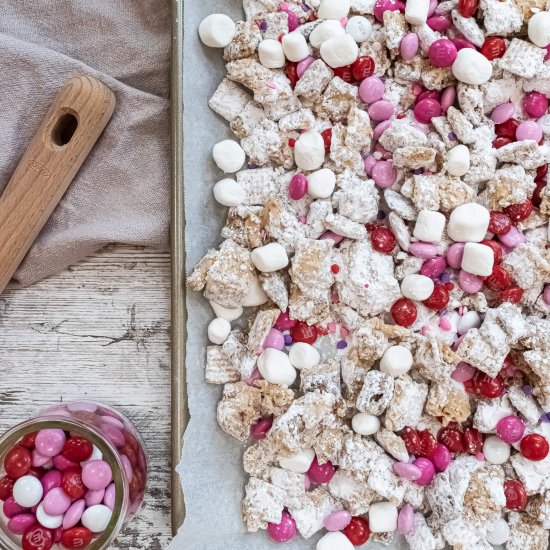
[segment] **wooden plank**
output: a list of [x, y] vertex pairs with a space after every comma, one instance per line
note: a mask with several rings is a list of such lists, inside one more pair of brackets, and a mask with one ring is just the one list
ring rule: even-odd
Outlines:
[[0, 390], [0, 428], [2, 432], [53, 403], [79, 398], [88, 398], [108, 403], [126, 413], [135, 423], [145, 439], [150, 457], [149, 487], [145, 502], [139, 514], [118, 538], [113, 548], [129, 550], [162, 550], [170, 540], [170, 520], [169, 515], [170, 487], [170, 261], [169, 254], [139, 247], [110, 247], [101, 253], [57, 276], [25, 289], [9, 288], [0, 298], [0, 370], [3, 380]]

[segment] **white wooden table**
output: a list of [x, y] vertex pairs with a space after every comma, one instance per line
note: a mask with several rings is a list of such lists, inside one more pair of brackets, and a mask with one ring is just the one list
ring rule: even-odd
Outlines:
[[118, 247], [108, 249], [57, 276], [25, 289], [8, 289], [0, 298], [0, 432], [4, 431], [49, 405], [77, 398], [89, 398], [107, 403], [123, 411], [134, 421], [145, 440], [150, 457], [149, 487], [142, 510], [118, 538], [113, 547], [128, 550], [163, 550], [170, 540], [170, 362], [169, 353], [170, 333], [170, 254], [134, 247]]

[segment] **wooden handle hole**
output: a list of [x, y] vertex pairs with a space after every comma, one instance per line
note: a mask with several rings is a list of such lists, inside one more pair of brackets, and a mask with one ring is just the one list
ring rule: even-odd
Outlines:
[[55, 144], [59, 146], [65, 146], [70, 142], [75, 133], [78, 126], [78, 119], [71, 113], [63, 113], [56, 123], [52, 131], [52, 139]]

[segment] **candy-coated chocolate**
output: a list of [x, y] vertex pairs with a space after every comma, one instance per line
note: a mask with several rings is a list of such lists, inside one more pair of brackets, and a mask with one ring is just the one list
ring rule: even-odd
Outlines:
[[64, 548], [71, 549], [79, 549], [87, 547], [91, 542], [93, 538], [92, 532], [88, 529], [84, 527], [73, 527], [63, 532], [61, 539], [61, 543]]
[[38, 523], [36, 523], [26, 530], [22, 539], [22, 550], [50, 550], [52, 547], [54, 538], [52, 532]]
[[80, 469], [72, 469], [64, 472], [61, 486], [65, 492], [71, 499], [75, 500], [80, 499], [84, 497], [87, 491], [87, 487], [83, 483]]
[[61, 453], [63, 449], [66, 438], [65, 432], [60, 429], [43, 429], [38, 432], [35, 439], [35, 448], [40, 454], [51, 458]]
[[[87, 460], [91, 458], [93, 451], [93, 446], [91, 442], [81, 437], [72, 437], [66, 440], [63, 449], [63, 455], [70, 461], [79, 463]], [[111, 420], [121, 424], [117, 419], [106, 417], [105, 420]]]
[[340, 531], [344, 529], [351, 522], [352, 516], [350, 512], [346, 510], [340, 510], [335, 512], [334, 512], [328, 516], [323, 520], [323, 524], [325, 528], [329, 531]]
[[23, 535], [31, 526], [35, 524], [36, 518], [34, 514], [24, 513], [23, 514], [19, 514], [11, 518], [8, 522], [7, 526], [9, 531], [14, 534], [19, 535]]
[[4, 469], [9, 476], [14, 479], [17, 479], [23, 476], [30, 470], [32, 462], [31, 453], [29, 450], [24, 447], [17, 445], [7, 453], [4, 459]]
[[112, 480], [112, 472], [111, 468], [107, 462], [103, 460], [98, 460], [87, 463], [82, 469], [82, 482], [88, 489], [97, 490], [104, 489], [109, 485]]
[[273, 523], [268, 523], [267, 531], [270, 538], [277, 542], [286, 542], [295, 537], [297, 531], [296, 524], [294, 520], [288, 511], [283, 511], [282, 515], [281, 522], [277, 524]]
[[106, 488], [103, 503], [105, 505], [112, 510], [113, 510], [115, 502], [116, 494], [116, 488], [114, 483], [112, 483]]

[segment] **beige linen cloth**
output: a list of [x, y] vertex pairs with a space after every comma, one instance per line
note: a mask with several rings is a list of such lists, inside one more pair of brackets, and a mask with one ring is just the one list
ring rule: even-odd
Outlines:
[[169, 210], [170, 139], [168, 105], [170, 48], [170, 0], [0, 0], [0, 192], [4, 189], [53, 98], [68, 78], [81, 73], [95, 75], [112, 88], [117, 98], [117, 106], [112, 120], [17, 272], [15, 279], [22, 284], [29, 284], [57, 272], [110, 243], [115, 242], [165, 247], [168, 240]]

